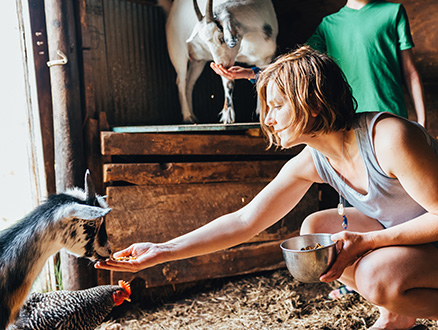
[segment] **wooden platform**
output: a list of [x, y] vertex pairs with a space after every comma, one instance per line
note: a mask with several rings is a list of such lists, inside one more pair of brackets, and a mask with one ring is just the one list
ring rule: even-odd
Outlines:
[[244, 123], [222, 124], [192, 124], [170, 125], [158, 125], [136, 126], [122, 126], [112, 127], [112, 132], [123, 133], [160, 133], [179, 132], [177, 133], [186, 132], [209, 132], [244, 131], [256, 129], [260, 129], [260, 124], [256, 122], [251, 123]]
[[[264, 138], [248, 131], [258, 127], [239, 127], [240, 133], [231, 135], [227, 130], [210, 134], [211, 130], [204, 127], [193, 131], [152, 133], [152, 128], [138, 128], [142, 133], [106, 131], [101, 133], [101, 150], [107, 161], [103, 168], [108, 204], [114, 209], [107, 217], [107, 228], [114, 250], [124, 248], [137, 241], [163, 242], [193, 230], [224, 214], [235, 211], [248, 203], [273, 178], [288, 159], [295, 156], [302, 148], [297, 148], [285, 151], [277, 150], [267, 150]], [[143, 277], [148, 287], [152, 287], [248, 273], [285, 267], [280, 247], [281, 241], [297, 234], [301, 221], [309, 214], [318, 209], [318, 186], [313, 186], [300, 204], [282, 220], [242, 245], [212, 254], [159, 265], [135, 274], [111, 272], [109, 280], [103, 272], [98, 275], [102, 283], [116, 283], [119, 279], [130, 280], [134, 277]]]

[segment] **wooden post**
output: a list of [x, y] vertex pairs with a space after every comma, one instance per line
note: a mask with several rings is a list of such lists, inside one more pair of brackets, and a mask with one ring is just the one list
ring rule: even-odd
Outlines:
[[[80, 79], [77, 59], [78, 55], [78, 46], [75, 29], [75, 15], [72, 1], [45, 0], [45, 9], [47, 29], [51, 85], [53, 109], [55, 175], [56, 179], [56, 191], [61, 192], [73, 186], [83, 186], [83, 180], [85, 171], [84, 148], [82, 130], [82, 122], [80, 84]], [[96, 274], [93, 268], [88, 267], [89, 262], [72, 256], [66, 252], [61, 252], [61, 267], [63, 278], [63, 288], [69, 290], [81, 289], [95, 285], [96, 281]]]
[[42, 142], [43, 146], [44, 168], [47, 191], [48, 195], [56, 193], [54, 166], [53, 116], [49, 69], [46, 64], [48, 60], [47, 37], [45, 14], [44, 0], [29, 0], [28, 3], [32, 36], [33, 52], [33, 56], [35, 65], [36, 83], [38, 98], [38, 104], [40, 124]]

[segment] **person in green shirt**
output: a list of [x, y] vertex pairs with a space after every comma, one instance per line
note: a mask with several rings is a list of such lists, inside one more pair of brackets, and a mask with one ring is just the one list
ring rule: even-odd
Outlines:
[[[413, 43], [406, 11], [402, 5], [381, 0], [348, 0], [345, 6], [335, 13], [324, 17], [314, 34], [308, 39], [307, 44], [315, 49], [326, 53], [333, 58], [341, 68], [353, 90], [353, 94], [358, 104], [357, 112], [384, 111], [390, 112], [408, 119], [402, 84], [404, 83], [411, 97], [418, 121], [422, 126], [426, 126], [426, 119], [423, 94], [423, 88], [420, 77], [414, 63], [412, 51]], [[228, 79], [256, 79], [258, 68], [244, 68], [236, 66], [227, 69], [212, 63], [211, 67], [218, 74], [224, 76]]]

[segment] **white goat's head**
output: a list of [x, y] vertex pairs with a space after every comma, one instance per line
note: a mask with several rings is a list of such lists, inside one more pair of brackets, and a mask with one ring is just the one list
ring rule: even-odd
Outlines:
[[240, 27], [231, 14], [225, 10], [217, 10], [217, 16], [214, 16], [213, 9], [213, 0], [208, 0], [207, 3], [205, 16], [202, 15], [198, 5], [197, 0], [193, 0], [194, 7], [198, 20], [189, 39], [186, 42], [191, 43], [197, 35], [208, 48], [212, 56], [215, 63], [220, 64], [227, 68], [233, 65], [240, 48], [241, 40], [240, 31]]

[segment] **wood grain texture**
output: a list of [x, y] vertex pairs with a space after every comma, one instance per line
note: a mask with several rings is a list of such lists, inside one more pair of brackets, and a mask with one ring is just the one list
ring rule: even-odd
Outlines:
[[[127, 247], [133, 243], [142, 241], [163, 242], [193, 230], [224, 214], [237, 210], [250, 201], [267, 183], [261, 182], [227, 182], [223, 183], [141, 186], [107, 187], [108, 203], [114, 209], [107, 217], [107, 231], [114, 251]], [[136, 273], [135, 277], [142, 277], [150, 287], [187, 282], [204, 279], [241, 274], [284, 267], [283, 260], [279, 246], [283, 240], [298, 234], [300, 224], [305, 217], [318, 209], [318, 187], [313, 185], [298, 206], [285, 217], [272, 226], [257, 235], [243, 245], [208, 255], [164, 264]], [[127, 274], [111, 272], [111, 281], [115, 283], [118, 279], [129, 278]]]
[[124, 182], [137, 185], [168, 184], [193, 183], [232, 182], [254, 180], [267, 183], [272, 180], [286, 162], [286, 160], [276, 160], [272, 161], [234, 161], [212, 162], [180, 163], [163, 163], [109, 164], [105, 164], [103, 168], [104, 174], [104, 183], [109, 184], [112, 182]]
[[266, 150], [267, 142], [261, 137], [255, 137], [244, 135], [229, 135], [225, 134], [221, 135], [195, 134], [150, 134], [146, 133], [142, 134], [118, 133], [105, 131], [101, 133], [101, 151], [103, 155], [267, 155], [271, 154], [296, 155], [302, 148], [294, 148], [287, 150], [278, 150], [272, 149]]
[[[248, 203], [267, 183], [261, 182], [231, 182], [227, 183], [193, 184], [146, 186], [107, 187], [108, 203], [114, 209], [107, 216], [107, 229], [112, 245], [115, 250], [127, 247], [132, 243], [140, 241], [163, 242], [193, 230], [224, 214], [236, 211]], [[315, 185], [307, 194], [299, 205], [284, 218], [252, 239], [251, 241], [265, 241], [286, 238], [293, 232], [297, 230], [305, 217], [318, 209], [317, 187]]]

